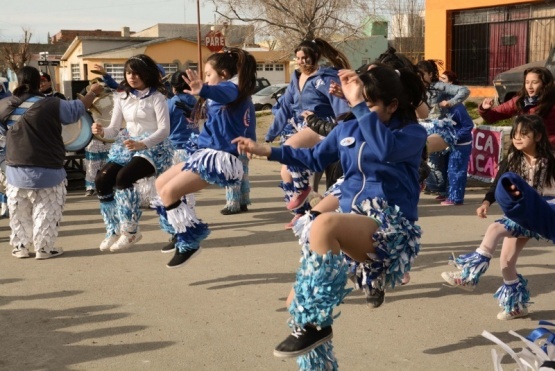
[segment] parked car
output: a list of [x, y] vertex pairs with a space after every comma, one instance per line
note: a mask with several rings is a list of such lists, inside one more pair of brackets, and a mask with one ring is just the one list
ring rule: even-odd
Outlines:
[[261, 77], [260, 77], [256, 79], [256, 84], [255, 93], [271, 85], [270, 81], [268, 79]]
[[286, 89], [289, 84], [279, 84], [271, 85], [267, 87], [252, 95], [252, 98], [256, 111], [267, 110], [271, 109], [281, 95], [283, 95]]
[[553, 47], [549, 53], [549, 57], [545, 60], [533, 62], [512, 68], [499, 74], [494, 78], [493, 83], [499, 98], [499, 102], [505, 102], [513, 98], [522, 87], [524, 76], [524, 71], [529, 68], [534, 67], [545, 67], [551, 71], [555, 76], [555, 47]]

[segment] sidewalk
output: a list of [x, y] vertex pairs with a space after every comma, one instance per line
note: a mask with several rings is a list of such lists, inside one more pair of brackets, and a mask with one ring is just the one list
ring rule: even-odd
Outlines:
[[[158, 251], [168, 239], [160, 230], [155, 211], [144, 210], [141, 223], [144, 240], [125, 253], [100, 253], [98, 245], [105, 234], [96, 199], [84, 196], [82, 189], [69, 193], [58, 245], [65, 249], [65, 255], [51, 260], [17, 259], [10, 256], [8, 220], [0, 219], [0, 241], [3, 253], [0, 263], [0, 370], [224, 370], [228, 371], [275, 370], [298, 370], [294, 359], [281, 360], [273, 357], [272, 350], [288, 333], [284, 303], [294, 278], [299, 259], [299, 247], [292, 233], [282, 228], [292, 217], [285, 209], [278, 183], [280, 165], [257, 159], [250, 166], [252, 204], [247, 213], [223, 217], [219, 212], [225, 202], [224, 190], [212, 186], [197, 195], [198, 216], [211, 225], [212, 233], [202, 245], [203, 252], [183, 268], [171, 270], [164, 266], [171, 257]], [[442, 207], [430, 196], [423, 195], [420, 204], [420, 224], [424, 230], [421, 253], [412, 272], [410, 284], [387, 292], [384, 306], [373, 310], [366, 307], [364, 296], [357, 292], [348, 296], [334, 325], [334, 346], [341, 370], [493, 370], [490, 351], [495, 345], [479, 335], [485, 329], [517, 348], [521, 344], [507, 333], [510, 329], [526, 336], [541, 319], [555, 321], [554, 269], [555, 249], [548, 242], [531, 242], [519, 259], [519, 271], [528, 279], [533, 302], [528, 318], [505, 322], [495, 319], [499, 308], [492, 296], [501, 283], [497, 254], [478, 288], [472, 293], [445, 287], [439, 273], [450, 268], [445, 264], [449, 255], [472, 251], [477, 247], [488, 224], [501, 215], [496, 205], [486, 221], [478, 219], [473, 214], [484, 193], [484, 188], [470, 188], [464, 207]]]

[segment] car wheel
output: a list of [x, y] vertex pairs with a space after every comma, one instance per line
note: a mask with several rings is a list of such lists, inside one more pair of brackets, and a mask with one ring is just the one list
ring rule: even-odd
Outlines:
[[272, 109], [272, 105], [268, 104], [266, 104], [262, 106], [261, 110], [270, 110]]

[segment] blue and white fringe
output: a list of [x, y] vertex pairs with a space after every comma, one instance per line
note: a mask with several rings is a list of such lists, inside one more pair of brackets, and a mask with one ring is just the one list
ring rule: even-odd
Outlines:
[[521, 237], [534, 238], [537, 240], [544, 240], [546, 239], [537, 233], [524, 228], [510, 219], [506, 217], [501, 217], [503, 218], [495, 220], [495, 222], [502, 224], [506, 230], [510, 231], [513, 237]]
[[494, 296], [498, 301], [499, 306], [504, 309], [505, 312], [509, 313], [513, 311], [519, 311], [525, 308], [527, 308], [530, 303], [530, 293], [527, 287], [527, 281], [521, 274], [517, 274], [518, 280], [517, 282], [508, 284], [504, 283], [496, 292]]
[[138, 193], [134, 187], [121, 190], [115, 190], [115, 199], [117, 207], [117, 214], [120, 221], [121, 230], [130, 233], [135, 233], [137, 230], [140, 218], [142, 214], [140, 207], [140, 199]]
[[119, 234], [120, 228], [119, 218], [117, 218], [117, 208], [115, 199], [107, 202], [100, 202], [100, 212], [104, 221], [106, 229], [106, 237], [109, 237], [115, 234]]
[[185, 162], [184, 170], [189, 170], [198, 174], [202, 179], [211, 184], [215, 184], [222, 187], [239, 183], [243, 175], [243, 166], [240, 160], [235, 156], [227, 152], [210, 149], [200, 149], [191, 155], [189, 159]]
[[453, 260], [451, 259], [449, 263], [455, 265], [459, 269], [461, 269], [461, 280], [466, 284], [473, 285], [477, 285], [481, 276], [487, 271], [492, 256], [483, 250], [479, 248], [475, 251], [467, 254], [461, 255]]

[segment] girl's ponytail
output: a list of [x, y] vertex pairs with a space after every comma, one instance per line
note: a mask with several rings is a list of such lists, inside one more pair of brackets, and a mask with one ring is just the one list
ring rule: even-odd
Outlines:
[[329, 60], [335, 68], [340, 69], [351, 69], [350, 64], [345, 54], [335, 48], [325, 40], [318, 38], [312, 40], [318, 47], [322, 56]]

